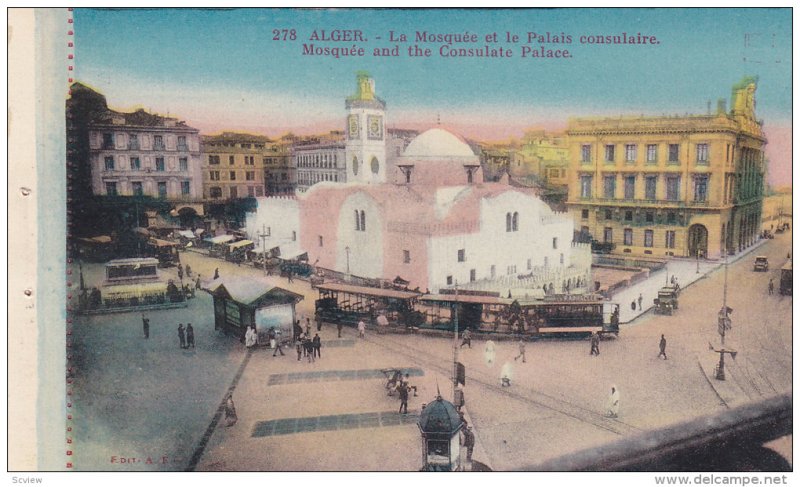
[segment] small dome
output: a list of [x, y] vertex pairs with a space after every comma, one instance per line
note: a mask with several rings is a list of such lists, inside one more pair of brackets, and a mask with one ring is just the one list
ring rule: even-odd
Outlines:
[[423, 433], [444, 433], [451, 435], [457, 431], [461, 427], [462, 421], [458, 412], [453, 404], [437, 396], [437, 399], [428, 404], [420, 414], [419, 427]]
[[468, 144], [455, 135], [443, 129], [438, 128], [434, 128], [426, 131], [412, 140], [404, 152], [403, 157], [475, 157], [474, 153]]

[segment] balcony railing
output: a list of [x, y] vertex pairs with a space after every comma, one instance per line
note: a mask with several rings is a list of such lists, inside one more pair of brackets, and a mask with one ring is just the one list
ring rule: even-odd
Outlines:
[[628, 199], [606, 198], [601, 198], [581, 197], [582, 202], [619, 205], [626, 206], [642, 206], [665, 207], [709, 207], [709, 201], [698, 201], [668, 200], [646, 199]]
[[177, 146], [177, 150], [179, 151], [183, 151], [185, 152], [189, 150], [187, 144], [178, 144]]
[[130, 150], [140, 150], [140, 145], [138, 141], [131, 141], [130, 143], [129, 141], [128, 148]]
[[162, 142], [161, 144], [154, 144], [153, 146], [153, 150], [159, 151], [163, 151], [165, 150], [165, 146]]

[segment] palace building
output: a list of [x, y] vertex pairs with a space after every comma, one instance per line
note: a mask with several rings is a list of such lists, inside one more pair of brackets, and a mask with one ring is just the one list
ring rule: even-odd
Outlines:
[[756, 242], [760, 230], [765, 170], [764, 147], [767, 142], [760, 121], [756, 119], [755, 104], [756, 78], [746, 78], [732, 88], [732, 110], [726, 110], [724, 99], [719, 101], [716, 113], [675, 117], [574, 118], [569, 121], [567, 133], [569, 137], [568, 206], [578, 231], [585, 237], [615, 244], [614, 253], [653, 256], [720, 257], [726, 249], [730, 253], [738, 252]]

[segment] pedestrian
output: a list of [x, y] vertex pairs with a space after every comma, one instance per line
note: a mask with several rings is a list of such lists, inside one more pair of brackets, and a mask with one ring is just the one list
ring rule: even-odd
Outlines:
[[184, 273], [181, 264], [179, 264], [177, 265], [177, 269], [179, 280], [181, 280], [182, 281]]
[[501, 387], [510, 387], [511, 384], [512, 366], [510, 362], [506, 362], [503, 366], [501, 370]]
[[667, 357], [665, 352], [667, 344], [664, 334], [662, 334], [661, 337], [659, 344], [660, 352], [658, 356], [660, 357], [663, 356], [666, 361]]
[[322, 324], [322, 319], [320, 315], [321, 314], [316, 314], [315, 317], [316, 325], [318, 333], [319, 332], [321, 332]]
[[361, 338], [365, 338], [365, 331], [366, 325], [363, 319], [359, 321], [358, 325], [358, 329], [359, 337]]
[[281, 356], [285, 355], [282, 349], [281, 341], [276, 331], [273, 326], [270, 330], [270, 342], [272, 347], [274, 348], [273, 357], [277, 356], [279, 352]]
[[485, 360], [487, 367], [491, 367], [495, 359], [495, 344], [492, 340], [488, 340], [485, 345], [484, 354]]
[[401, 403], [400, 404], [399, 413], [406, 414], [408, 413], [408, 407], [409, 389], [405, 383], [401, 382], [398, 387], [399, 395]]
[[670, 279], [670, 284], [674, 285], [676, 280], [675, 276], [673, 274]]
[[618, 418], [619, 409], [620, 395], [618, 390], [615, 385], [611, 385], [611, 392], [608, 403], [606, 414], [609, 417], [614, 418]]
[[315, 334], [315, 335], [312, 341], [314, 354], [319, 358], [321, 358], [321, 339], [318, 334]]
[[150, 326], [148, 317], [147, 319], [144, 314], [142, 314], [142, 318], [143, 328], [144, 338], [147, 339], [149, 338], [149, 330]]
[[289, 269], [287, 273], [287, 283], [292, 283], [293, 281], [293, 279], [292, 274], [293, 274], [291, 269]]
[[186, 348], [195, 348], [194, 331], [192, 326], [191, 323], [187, 323], [186, 334], [187, 344]]
[[769, 279], [768, 288], [768, 293], [769, 295], [773, 295], [774, 291], [774, 283], [773, 278], [771, 278]]
[[234, 425], [238, 420], [238, 418], [232, 396], [231, 392], [226, 396], [225, 406], [225, 410], [226, 426], [229, 427]]
[[296, 320], [293, 326], [293, 341], [298, 341], [302, 332], [302, 328], [300, 325], [300, 321]]
[[463, 430], [464, 435], [464, 439], [463, 444], [466, 448], [466, 458], [467, 462], [471, 462], [474, 448], [475, 441], [475, 437], [470, 426], [465, 426]]
[[306, 318], [306, 325], [305, 332], [307, 336], [310, 336], [311, 327], [310, 323], [310, 319], [307, 317]]
[[178, 334], [180, 346], [181, 350], [182, 349], [186, 348], [186, 344], [185, 333], [184, 328], [182, 323], [180, 323], [178, 329]]
[[520, 339], [519, 344], [519, 355], [514, 358], [515, 362], [518, 358], [522, 357], [522, 363], [526, 363], [525, 348], [525, 344], [524, 339]]
[[409, 379], [409, 375], [407, 372], [404, 377], [401, 380], [404, 385], [405, 386], [410, 390], [414, 390], [414, 397], [417, 397], [417, 386], [414, 386], [410, 385]]
[[311, 338], [305, 336], [304, 342], [305, 352], [309, 363], [315, 362], [314, 353], [314, 346]]
[[591, 346], [590, 355], [599, 355], [599, 335], [597, 332], [593, 332], [591, 336]]
[[342, 338], [342, 334], [343, 324], [340, 322], [337, 323], [338, 338]]
[[463, 332], [462, 337], [462, 341], [460, 347], [461, 349], [466, 344], [471, 350], [471, 333], [469, 329], [467, 329]]
[[638, 304], [638, 308], [640, 312], [642, 309], [642, 305], [643, 297], [641, 293], [640, 293], [637, 300]]
[[192, 273], [191, 268], [189, 264], [188, 263], [185, 267], [185, 270], [187, 278], [191, 278], [192, 277]]
[[220, 269], [216, 268], [214, 274], [213, 280], [219, 279], [219, 270]]
[[249, 326], [245, 334], [245, 346], [249, 349], [256, 345], [256, 332], [253, 326]]
[[300, 361], [302, 356], [302, 345], [298, 342], [296, 345], [297, 360]]
[[201, 281], [200, 274], [198, 274], [195, 284], [195, 289], [200, 290], [201, 288]]

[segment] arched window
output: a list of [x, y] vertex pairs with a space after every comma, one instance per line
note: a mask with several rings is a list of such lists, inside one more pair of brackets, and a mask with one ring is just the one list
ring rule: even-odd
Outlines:
[[512, 230], [512, 218], [511, 213], [507, 213], [506, 216], [506, 230], [507, 232], [511, 232]]
[[365, 231], [365, 213], [362, 209], [360, 215], [360, 221], [361, 231]]
[[361, 229], [360, 223], [359, 214], [358, 210], [355, 210], [355, 229], [356, 231], [360, 231]]
[[514, 212], [512, 218], [512, 231], [518, 231], [518, 212]]

